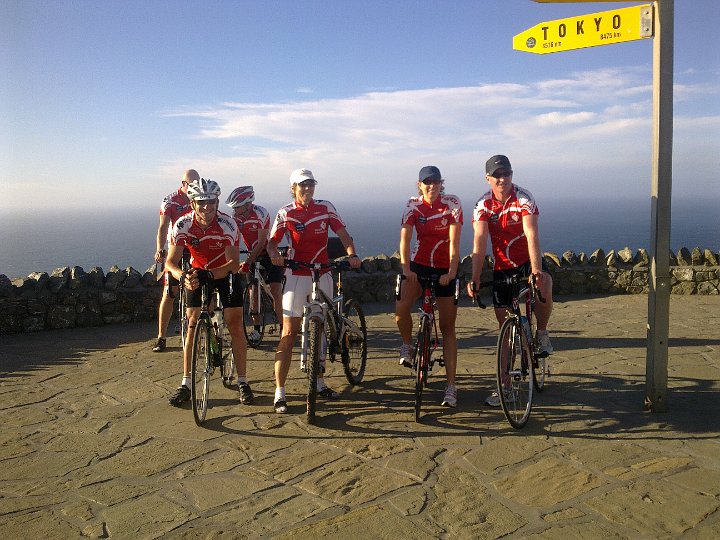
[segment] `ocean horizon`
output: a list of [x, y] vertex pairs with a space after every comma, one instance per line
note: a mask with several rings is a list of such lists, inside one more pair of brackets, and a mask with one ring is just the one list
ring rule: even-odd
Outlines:
[[[157, 208], [135, 208], [130, 210], [76, 210], [60, 212], [4, 213], [0, 217], [0, 273], [12, 279], [36, 272], [52, 272], [55, 268], [79, 266], [87, 270], [97, 265], [107, 271], [116, 264], [119, 268], [133, 267], [141, 273], [153, 265], [158, 217]], [[559, 255], [568, 250], [590, 254], [597, 249], [610, 250], [650, 248], [650, 201], [596, 201], [589, 207], [585, 201], [550, 201], [540, 204], [540, 223], [541, 250]], [[403, 206], [354, 206], [333, 201], [355, 240], [357, 251], [361, 256], [390, 255], [398, 249], [400, 222]], [[720, 215], [717, 211], [718, 200], [691, 201], [675, 200], [672, 207], [671, 248], [676, 253], [681, 247], [709, 249], [717, 252], [720, 246]], [[464, 206], [464, 223], [461, 239], [461, 253], [463, 257], [472, 252], [472, 206]], [[266, 206], [273, 214], [278, 206]]]

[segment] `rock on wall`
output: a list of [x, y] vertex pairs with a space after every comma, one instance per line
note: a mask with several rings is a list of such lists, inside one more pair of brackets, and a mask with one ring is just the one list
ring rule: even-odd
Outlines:
[[[143, 274], [130, 267], [123, 270], [114, 265], [106, 274], [97, 266], [87, 272], [78, 266], [55, 269], [51, 274], [36, 272], [26, 277], [11, 280], [0, 273], [0, 335], [60, 328], [81, 327], [156, 319], [159, 300], [162, 294], [163, 282], [157, 280], [154, 264]], [[559, 256], [553, 253], [545, 253], [545, 260], [554, 281], [554, 295], [596, 294], [635, 294], [648, 293], [649, 257], [644, 248], [634, 252], [627, 247], [616, 252], [598, 249], [589, 256], [568, 251]], [[720, 294], [720, 269], [717, 253], [710, 250], [681, 248], [676, 254], [670, 253], [672, 294]], [[376, 302], [393, 304], [395, 279], [401, 269], [399, 257], [396, 252], [393, 256], [382, 255], [364, 258], [360, 271], [345, 272], [344, 279], [345, 297], [353, 297], [364, 303]], [[467, 256], [461, 262], [458, 274], [463, 285], [471, 278], [472, 264], [471, 257]], [[483, 280], [491, 280], [491, 259], [487, 258]]]

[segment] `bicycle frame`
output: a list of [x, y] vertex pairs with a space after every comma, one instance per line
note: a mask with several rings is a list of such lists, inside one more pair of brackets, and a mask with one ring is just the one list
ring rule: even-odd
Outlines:
[[[307, 339], [310, 318], [318, 318], [323, 326], [331, 319], [335, 329], [335, 343], [342, 343], [348, 327], [343, 323], [342, 310], [344, 299], [341, 276], [338, 271], [337, 294], [331, 299], [319, 287], [320, 271], [323, 265], [317, 264], [312, 267], [312, 288], [309, 301], [304, 304], [301, 331], [301, 346], [300, 355], [301, 367], [305, 370], [307, 359], [308, 344]], [[326, 349], [335, 345], [326, 342]], [[330, 355], [333, 362], [335, 355]]]

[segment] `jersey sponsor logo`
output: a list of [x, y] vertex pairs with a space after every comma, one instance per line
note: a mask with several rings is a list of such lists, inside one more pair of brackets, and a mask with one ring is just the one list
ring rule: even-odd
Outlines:
[[444, 217], [441, 221], [441, 225], [444, 227], [447, 226], [448, 220], [445, 218]]
[[325, 230], [327, 226], [326, 222], [322, 222], [320, 225], [320, 227], [321, 231], [325, 231]]
[[302, 223], [296, 223], [295, 228], [297, 232], [303, 232], [305, 229], [305, 225]]
[[190, 244], [194, 247], [198, 247], [200, 243], [200, 240], [196, 238], [193, 238], [190, 240]]
[[426, 217], [421, 215], [421, 216], [418, 217], [418, 222], [423, 225], [424, 225], [427, 223], [427, 219]]
[[511, 219], [516, 222], [518, 222], [520, 218], [519, 215], [520, 214], [514, 213], [511, 215]]
[[495, 213], [491, 213], [493, 214], [490, 214], [489, 221], [491, 222], [495, 222], [499, 221], [499, 215]]

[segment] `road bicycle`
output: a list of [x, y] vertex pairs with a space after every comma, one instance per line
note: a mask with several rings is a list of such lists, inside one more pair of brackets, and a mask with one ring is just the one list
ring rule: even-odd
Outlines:
[[[235, 366], [231, 343], [231, 338], [224, 322], [223, 309], [218, 291], [210, 292], [210, 284], [202, 284], [201, 295], [201, 310], [197, 320], [191, 354], [191, 397], [193, 416], [197, 425], [201, 426], [206, 417], [209, 401], [211, 378], [218, 367], [222, 383], [225, 388], [232, 388], [234, 384], [235, 372]], [[232, 294], [233, 282], [231, 273], [228, 277], [230, 285], [230, 294]], [[209, 309], [212, 302], [214, 309]]]
[[[504, 415], [513, 428], [520, 429], [525, 426], [531, 413], [535, 390], [539, 393], [543, 391], [548, 374], [547, 363], [547, 352], [539, 352], [536, 330], [535, 301], [546, 302], [535, 284], [535, 276], [528, 282], [527, 277], [514, 275], [494, 282], [511, 286], [512, 301], [506, 318], [501, 325], [496, 346], [497, 366], [496, 377], [498, 394]], [[478, 307], [485, 308], [476, 291], [474, 296]], [[490, 282], [481, 284], [481, 287], [494, 284]], [[521, 309], [523, 303], [525, 308], [524, 314]]]
[[[351, 268], [349, 262], [345, 260], [326, 263], [309, 263], [286, 259], [284, 265], [290, 269], [309, 268], [312, 272], [312, 289], [307, 302], [303, 305], [303, 314], [301, 328], [301, 345], [300, 358], [301, 368], [307, 375], [308, 390], [306, 404], [306, 419], [309, 424], [315, 423], [317, 394], [317, 379], [324, 370], [323, 356], [334, 363], [339, 352], [346, 377], [350, 384], [357, 385], [361, 383], [366, 368], [367, 356], [367, 330], [364, 313], [358, 301], [354, 299], [344, 300], [342, 280], [342, 272]], [[336, 295], [331, 299], [318, 287], [322, 269], [330, 269], [337, 272]]]
[[[437, 306], [435, 290], [435, 285], [441, 274], [424, 277], [418, 275], [418, 281], [422, 289], [422, 303], [419, 309], [419, 319], [417, 336], [412, 350], [411, 365], [415, 375], [415, 421], [420, 422], [423, 390], [428, 383], [429, 374], [436, 362], [441, 367], [445, 366], [443, 357], [434, 357], [435, 352], [441, 343], [439, 337], [435, 313]], [[400, 300], [402, 283], [407, 277], [401, 274], [396, 277], [396, 299]], [[459, 294], [459, 280], [455, 279], [455, 304], [457, 305]]]
[[259, 348], [267, 328], [268, 334], [273, 335], [279, 333], [280, 326], [274, 306], [274, 302], [270, 289], [263, 276], [263, 267], [259, 262], [255, 262], [250, 265], [248, 283], [243, 298], [243, 328], [248, 345], [253, 348]]

